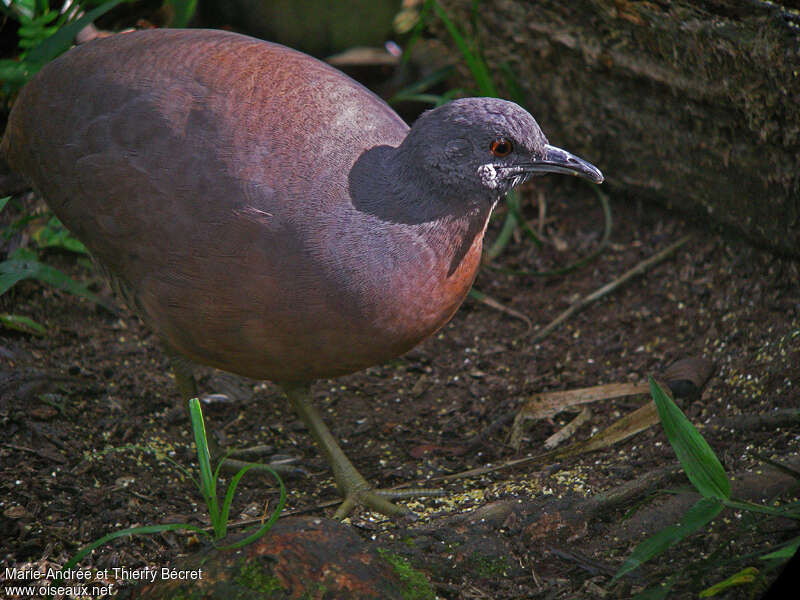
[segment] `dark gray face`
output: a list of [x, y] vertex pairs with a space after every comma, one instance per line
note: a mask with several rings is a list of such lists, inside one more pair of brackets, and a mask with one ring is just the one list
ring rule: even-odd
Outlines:
[[601, 172], [591, 164], [561, 149], [550, 145], [533, 117], [526, 111], [514, 103], [494, 98], [467, 98], [456, 100], [423, 114], [414, 125], [403, 145], [407, 158], [418, 161], [431, 179], [453, 191], [469, 194], [478, 193], [497, 199], [532, 176], [552, 172], [565, 173], [584, 177], [598, 183], [604, 181]]

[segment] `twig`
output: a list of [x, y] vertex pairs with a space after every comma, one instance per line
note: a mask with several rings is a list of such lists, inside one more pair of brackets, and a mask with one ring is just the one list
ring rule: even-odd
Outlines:
[[526, 324], [526, 331], [523, 335], [527, 334], [533, 327], [531, 320], [524, 314], [508, 307], [488, 295], [473, 288], [469, 292], [470, 297], [494, 309], [521, 320]]
[[566, 425], [546, 439], [543, 445], [545, 449], [550, 450], [555, 448], [565, 440], [573, 436], [580, 427], [591, 419], [592, 411], [588, 406], [584, 406], [580, 413], [571, 421]]
[[535, 334], [530, 341], [534, 343], [542, 340], [561, 324], [588, 305], [615, 290], [634, 277], [643, 274], [646, 270], [667, 258], [691, 239], [691, 235], [687, 235], [677, 241], [655, 255], [641, 262], [616, 279], [574, 303], [546, 326]]

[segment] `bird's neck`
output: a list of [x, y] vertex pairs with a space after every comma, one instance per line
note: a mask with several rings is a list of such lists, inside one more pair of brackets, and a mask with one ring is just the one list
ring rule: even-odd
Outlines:
[[447, 261], [447, 277], [451, 276], [460, 266], [469, 253], [477, 253], [479, 257], [482, 241], [493, 205], [481, 205], [467, 212], [446, 215], [437, 219], [413, 226], [417, 237], [436, 253], [443, 261]]
[[368, 213], [387, 223], [403, 225], [408, 232], [448, 263], [448, 275], [453, 273], [476, 242], [481, 241], [490, 213], [497, 200], [487, 193], [474, 192], [470, 194], [447, 185], [417, 166], [417, 162], [402, 154], [403, 149], [384, 146], [365, 152], [351, 170], [350, 191], [353, 204], [358, 211]]

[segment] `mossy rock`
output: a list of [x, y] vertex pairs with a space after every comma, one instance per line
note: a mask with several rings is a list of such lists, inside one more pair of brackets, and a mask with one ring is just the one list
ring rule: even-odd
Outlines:
[[190, 557], [174, 567], [179, 571], [201, 570], [201, 578], [193, 581], [162, 580], [130, 590], [121, 597], [155, 600], [160, 599], [181, 600], [219, 599], [224, 600], [277, 600], [301, 598], [305, 600], [432, 600], [435, 596], [424, 573], [415, 569], [404, 559], [377, 550], [374, 545], [361, 539], [351, 528], [329, 519], [305, 517], [293, 517], [279, 520], [273, 529], [257, 542], [236, 551], [212, 551]]

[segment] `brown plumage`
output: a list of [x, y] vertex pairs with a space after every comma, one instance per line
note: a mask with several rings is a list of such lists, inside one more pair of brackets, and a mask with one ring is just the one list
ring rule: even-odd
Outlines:
[[[221, 369], [283, 384], [301, 415], [308, 409], [307, 384], [315, 379], [353, 372], [404, 353], [446, 323], [466, 296], [478, 269], [483, 235], [492, 208], [507, 191], [535, 173], [562, 171], [602, 181], [599, 170], [548, 143], [532, 116], [513, 103], [487, 98], [463, 99], [424, 114], [411, 130], [381, 99], [331, 67], [293, 50], [231, 33], [199, 30], [153, 30], [113, 36], [77, 47], [45, 67], [23, 90], [14, 106], [1, 149], [7, 162], [31, 181], [58, 216], [104, 266], [125, 298], [172, 352]], [[393, 504], [374, 503], [363, 479], [348, 481], [350, 465], [333, 465], [345, 495], [384, 512], [399, 512]], [[318, 442], [326, 436], [309, 423]]]

